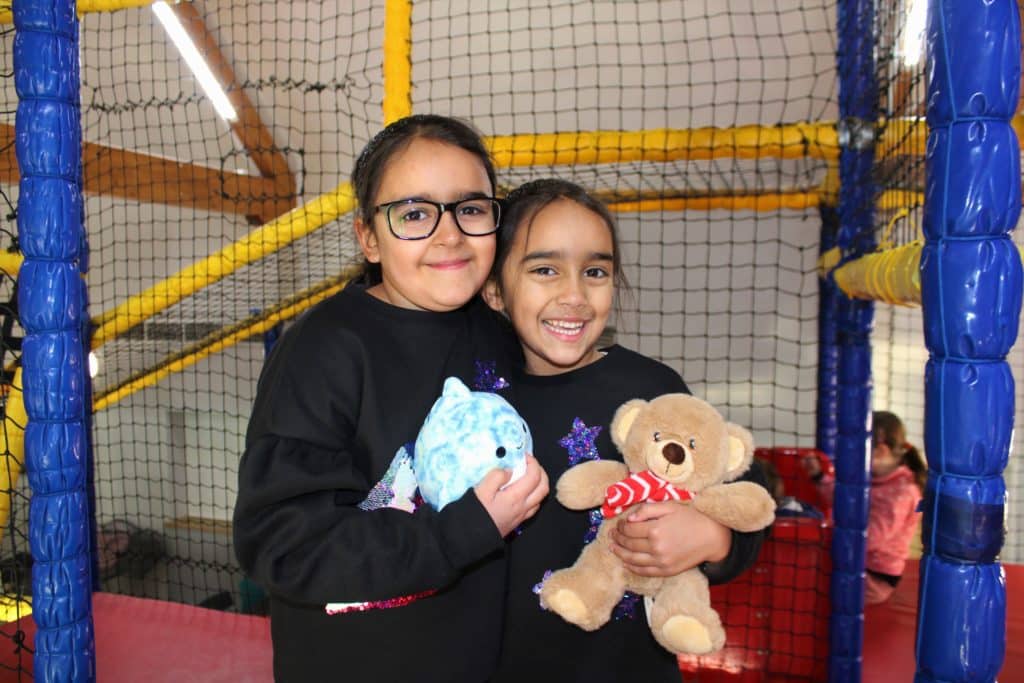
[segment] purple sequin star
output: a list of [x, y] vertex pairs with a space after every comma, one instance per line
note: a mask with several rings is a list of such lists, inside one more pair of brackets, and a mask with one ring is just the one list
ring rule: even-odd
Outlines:
[[497, 375], [496, 361], [475, 361], [476, 370], [476, 374], [473, 385], [473, 389], [477, 391], [484, 391], [493, 393], [510, 386], [507, 380], [503, 377]]
[[572, 430], [565, 436], [559, 440], [559, 444], [568, 450], [570, 466], [578, 464], [584, 460], [592, 460], [601, 459], [595, 441], [602, 428], [601, 426], [589, 427], [578, 417], [573, 420]]
[[[543, 575], [541, 581], [534, 585], [532, 589], [532, 592], [539, 597], [541, 591], [544, 583], [551, 575], [553, 573], [552, 570], [546, 570]], [[546, 608], [541, 604], [541, 608], [546, 610]]]
[[588, 544], [596, 538], [600, 526], [604, 518], [599, 508], [596, 508], [589, 511], [588, 518], [590, 525], [584, 536], [584, 545]]
[[629, 619], [635, 619], [641, 596], [631, 592], [626, 592], [623, 597], [613, 610], [612, 618], [616, 620]]

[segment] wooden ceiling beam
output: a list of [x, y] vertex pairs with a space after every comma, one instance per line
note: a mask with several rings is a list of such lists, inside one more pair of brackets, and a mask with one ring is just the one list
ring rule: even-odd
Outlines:
[[[253, 161], [262, 176], [274, 182], [277, 196], [283, 199], [290, 199], [294, 208], [296, 197], [296, 186], [286, 158], [276, 145], [272, 136], [239, 82], [231, 65], [222, 52], [199, 12], [191, 2], [178, 2], [170, 6], [225, 92], [237, 115], [236, 119], [228, 122], [232, 130]], [[277, 216], [260, 216], [262, 224]]]
[[[142, 202], [157, 203], [246, 216], [278, 216], [293, 208], [294, 199], [279, 194], [275, 180], [221, 171], [216, 169], [128, 151], [87, 142], [83, 146], [84, 192], [93, 194], [117, 196]], [[0, 183], [18, 184], [20, 176], [14, 149], [14, 126], [0, 123]]]

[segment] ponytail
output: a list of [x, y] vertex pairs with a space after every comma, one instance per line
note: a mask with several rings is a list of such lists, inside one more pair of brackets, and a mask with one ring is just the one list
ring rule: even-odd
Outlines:
[[914, 474], [915, 482], [923, 494], [927, 482], [928, 474], [928, 469], [927, 464], [922, 454], [912, 444], [904, 443], [903, 448], [902, 463], [908, 467]]
[[886, 444], [900, 460], [902, 465], [906, 465], [914, 474], [915, 482], [923, 494], [926, 485], [928, 473], [927, 463], [922, 453], [906, 440], [906, 432], [905, 427], [901, 419], [893, 413], [886, 411], [875, 411], [872, 416], [873, 432], [873, 437], [877, 442]]

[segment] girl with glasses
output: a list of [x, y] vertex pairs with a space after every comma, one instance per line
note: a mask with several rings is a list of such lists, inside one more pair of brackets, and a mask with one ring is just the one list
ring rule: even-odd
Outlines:
[[[598, 343], [612, 309], [617, 286], [623, 279], [614, 221], [604, 205], [573, 183], [553, 179], [530, 182], [508, 195], [493, 273], [483, 292], [488, 305], [508, 316], [520, 340], [526, 362], [511, 379], [512, 400], [531, 428], [537, 457], [553, 482], [572, 465], [591, 459], [623, 460], [610, 439], [609, 426], [618, 406], [633, 398], [650, 399], [665, 393], [689, 392], [680, 375], [665, 365], [621, 347], [600, 348]], [[551, 498], [509, 543], [509, 579], [504, 640], [496, 683], [529, 681], [541, 672], [543, 680], [565, 682], [680, 681], [677, 659], [655, 641], [650, 628], [661, 629], [656, 609], [630, 594], [614, 608], [610, 622], [589, 633], [544, 609], [537, 595], [547, 572], [573, 565], [584, 545], [596, 535], [598, 524], [614, 524], [615, 552], [633, 572], [646, 576], [669, 576], [699, 565], [713, 584], [732, 579], [755, 561], [765, 533], [737, 534], [689, 507], [674, 501], [648, 503], [624, 516], [602, 521], [599, 513], [569, 510]]]
[[534, 513], [547, 492], [547, 477], [531, 456], [524, 476], [506, 487], [510, 472], [496, 469], [473, 489], [438, 512], [422, 504], [413, 513], [391, 508], [363, 509], [369, 493], [384, 476], [396, 452], [414, 438], [448, 376], [457, 376], [470, 388], [492, 391], [507, 387], [509, 338], [477, 295], [492, 266], [500, 209], [494, 200], [495, 171], [478, 133], [457, 120], [431, 115], [409, 117], [390, 125], [370, 141], [356, 162], [352, 176], [359, 206], [353, 227], [367, 262], [365, 277], [309, 311], [285, 333], [270, 354], [260, 379], [239, 472], [239, 493], [234, 516], [235, 549], [242, 567], [269, 593], [275, 680], [308, 682], [329, 680], [475, 682], [487, 680], [498, 656], [502, 616], [500, 601], [505, 579], [504, 537]]
[[[896, 414], [886, 411], [876, 411], [872, 413], [871, 468], [870, 502], [867, 535], [865, 590], [865, 604], [877, 604], [886, 601], [892, 596], [901, 577], [910, 551], [910, 545], [920, 521], [918, 508], [927, 480], [927, 464], [922, 454], [907, 441], [904, 423]], [[835, 480], [833, 475], [825, 473], [816, 457], [803, 460], [804, 468], [814, 481], [821, 496], [831, 504], [834, 496]]]

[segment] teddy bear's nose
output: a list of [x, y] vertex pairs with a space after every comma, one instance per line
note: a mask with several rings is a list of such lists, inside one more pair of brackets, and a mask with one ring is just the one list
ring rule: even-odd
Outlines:
[[674, 443], [667, 443], [662, 450], [662, 454], [669, 463], [676, 465], [683, 463], [686, 457], [686, 452], [684, 448], [678, 444]]

